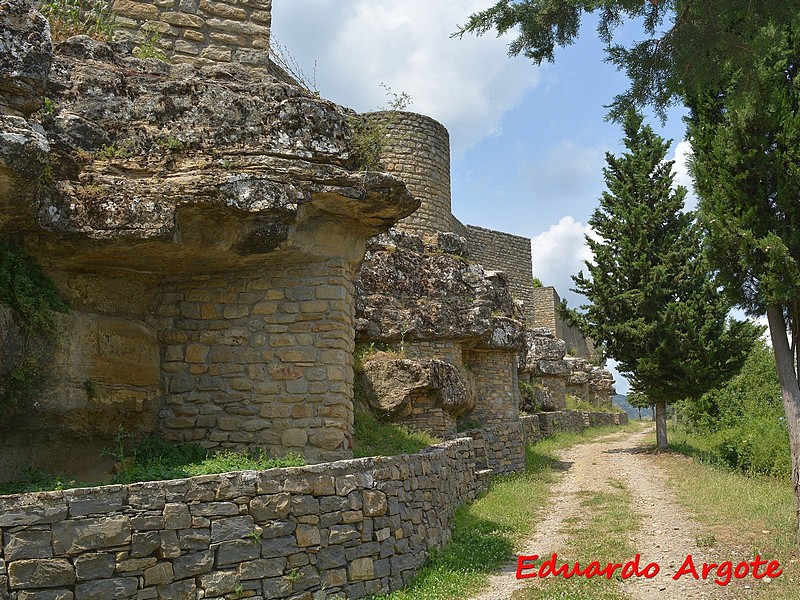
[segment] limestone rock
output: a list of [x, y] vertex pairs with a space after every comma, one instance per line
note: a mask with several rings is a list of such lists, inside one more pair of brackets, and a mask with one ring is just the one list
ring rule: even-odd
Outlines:
[[392, 420], [401, 419], [411, 414], [414, 398], [422, 394], [429, 398], [435, 398], [435, 404], [452, 415], [457, 415], [472, 409], [476, 405], [468, 383], [460, 374], [456, 367], [440, 360], [423, 360], [382, 358], [377, 360], [368, 361], [364, 366], [363, 381], [366, 399], [374, 411], [385, 418]]
[[364, 340], [427, 340], [444, 339], [469, 341], [478, 347], [515, 350], [524, 346], [523, 326], [509, 290], [507, 279], [501, 272], [486, 271], [480, 266], [436, 247], [426, 246], [419, 237], [393, 230], [368, 241], [366, 257], [356, 282], [356, 322], [357, 338]]
[[26, 0], [1, 0], [0, 5], [0, 46], [4, 58], [0, 62], [0, 107], [2, 111], [27, 116], [39, 109], [42, 104], [47, 77], [50, 68], [52, 51], [49, 25], [44, 17]]

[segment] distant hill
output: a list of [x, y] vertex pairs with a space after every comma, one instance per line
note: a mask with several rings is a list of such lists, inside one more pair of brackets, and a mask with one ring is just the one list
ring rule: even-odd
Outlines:
[[[625, 395], [617, 394], [612, 397], [612, 404], [621, 408], [626, 411], [629, 419], [639, 419], [640, 413], [638, 409], [630, 405], [627, 401], [627, 397]], [[641, 419], [652, 419], [652, 408], [643, 408], [641, 411]]]

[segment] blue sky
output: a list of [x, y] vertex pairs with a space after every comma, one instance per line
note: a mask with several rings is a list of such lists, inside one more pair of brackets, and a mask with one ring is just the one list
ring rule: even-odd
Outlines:
[[[603, 49], [591, 23], [585, 23], [578, 44], [557, 52], [555, 63], [536, 67], [528, 59], [507, 57], [508, 38], [498, 39], [492, 32], [481, 37], [450, 38], [469, 14], [493, 4], [492, 0], [407, 0], [399, 3], [382, 0], [273, 0], [273, 40], [285, 47], [324, 97], [362, 112], [388, 106], [382, 83], [413, 98], [408, 110], [426, 114], [443, 123], [451, 134], [452, 211], [463, 222], [533, 238], [534, 274], [575, 305], [581, 302], [570, 290], [571, 277], [589, 256], [584, 241], [588, 220], [604, 187], [602, 173], [605, 151], [620, 152], [620, 127], [605, 120], [605, 107], [627, 84], [626, 76], [603, 62]], [[669, 158], [676, 158], [677, 182], [690, 185], [685, 163], [684, 127], [680, 110], [673, 110], [664, 128], [655, 118], [650, 123], [663, 137], [674, 140]], [[618, 379], [618, 389], [624, 392], [627, 386]]]

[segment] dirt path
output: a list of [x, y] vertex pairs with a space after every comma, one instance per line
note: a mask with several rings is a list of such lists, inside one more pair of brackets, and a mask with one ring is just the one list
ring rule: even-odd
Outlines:
[[[666, 484], [666, 476], [645, 451], [647, 436], [652, 432], [651, 428], [643, 431], [615, 433], [561, 452], [559, 456], [566, 469], [564, 477], [552, 489], [552, 503], [530, 539], [523, 543], [521, 554], [547, 557], [562, 550], [571, 532], [566, 518], [583, 518], [580, 492], [613, 492], [610, 482], [614, 480], [623, 482], [631, 492], [633, 509], [642, 515], [642, 528], [629, 543], [641, 556], [640, 566], [655, 561], [660, 567], [660, 572], [654, 579], [630, 578], [623, 585], [622, 590], [634, 600], [719, 599], [725, 597], [725, 590], [709, 581], [697, 581], [690, 577], [683, 577], [675, 582], [671, 577], [690, 553], [698, 566], [709, 557], [696, 544], [698, 527], [691, 521]], [[492, 577], [488, 589], [473, 600], [508, 600], [513, 592], [529, 585], [531, 580], [515, 579], [516, 559]], [[583, 557], [584, 565], [595, 557]]]

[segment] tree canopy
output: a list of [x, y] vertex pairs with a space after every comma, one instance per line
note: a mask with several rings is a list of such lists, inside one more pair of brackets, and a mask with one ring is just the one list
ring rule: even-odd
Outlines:
[[[681, 101], [687, 94], [718, 87], [726, 72], [744, 73], [741, 83], [745, 88], [751, 84], [747, 77], [753, 57], [766, 54], [782, 37], [786, 24], [800, 21], [800, 0], [779, 1], [721, 0], [500, 0], [491, 7], [472, 15], [455, 35], [470, 33], [483, 34], [493, 29], [500, 35], [516, 29], [517, 34], [509, 46], [509, 54], [522, 54], [538, 64], [555, 59], [555, 48], [570, 45], [578, 38], [582, 17], [589, 12], [599, 14], [597, 36], [606, 44], [608, 61], [627, 74], [630, 80], [630, 88], [615, 98], [611, 106], [611, 116], [621, 118], [629, 107], [650, 105], [663, 117], [668, 107]], [[643, 37], [627, 45], [617, 41], [619, 31], [626, 23], [640, 27]]]
[[[581, 313], [573, 313], [573, 321], [587, 334], [604, 345], [607, 354], [617, 360], [620, 372], [629, 378], [634, 389], [644, 394], [663, 411], [668, 403], [688, 397], [696, 397], [730, 376], [739, 369], [760, 331], [750, 323], [731, 320], [727, 317], [731, 305], [719, 291], [712, 272], [702, 255], [700, 231], [691, 212], [684, 212], [685, 188], [673, 189], [672, 162], [664, 160], [670, 145], [644, 124], [641, 114], [629, 110], [623, 120], [625, 152], [618, 157], [607, 153], [604, 172], [607, 188], [589, 222], [599, 239], [586, 236], [594, 260], [586, 263], [588, 275], [582, 272], [573, 277], [576, 292], [584, 295], [589, 302]], [[666, 431], [659, 431], [659, 440], [661, 446], [666, 446]]]

